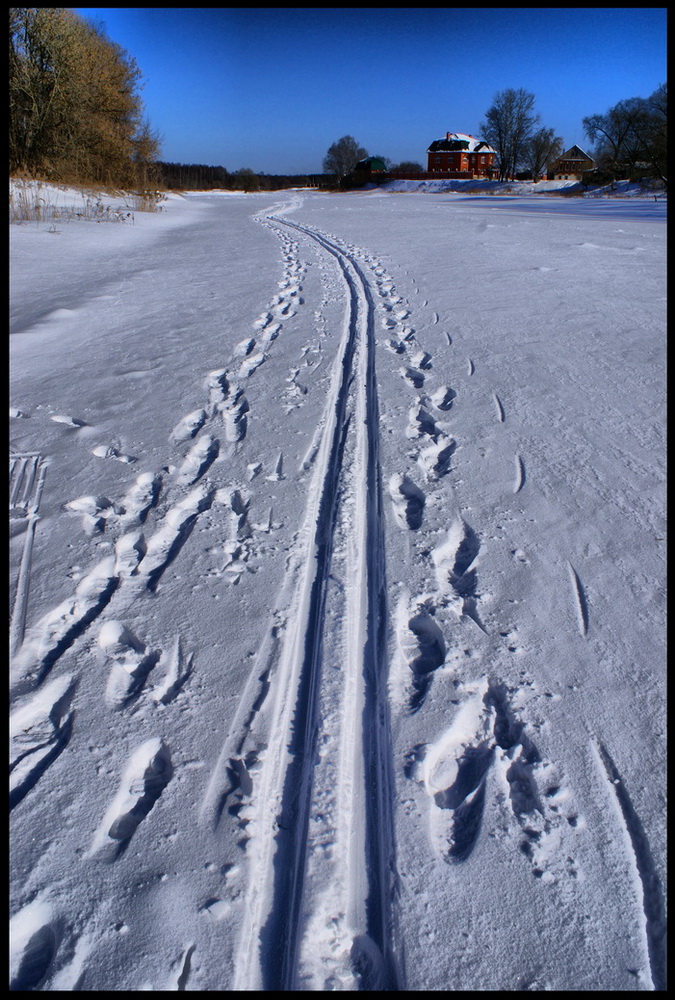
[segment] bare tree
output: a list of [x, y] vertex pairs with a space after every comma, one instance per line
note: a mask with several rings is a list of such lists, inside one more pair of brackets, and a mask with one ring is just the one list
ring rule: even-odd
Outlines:
[[352, 171], [356, 163], [368, 155], [367, 150], [360, 146], [352, 136], [346, 135], [331, 145], [323, 161], [324, 172], [337, 175], [339, 181]]
[[532, 173], [533, 179], [537, 180], [546, 172], [548, 164], [558, 158], [563, 151], [563, 141], [560, 136], [556, 136], [554, 130], [550, 128], [543, 127], [533, 134], [526, 146], [523, 159], [526, 166]]
[[497, 152], [499, 179], [503, 180], [514, 175], [525, 154], [526, 147], [539, 120], [539, 115], [533, 112], [535, 95], [521, 88], [520, 90], [509, 89], [502, 91], [495, 95], [493, 104], [486, 113], [486, 120], [480, 127], [483, 136]]
[[587, 136], [595, 145], [595, 155], [601, 168], [617, 179], [633, 177], [647, 170], [665, 182], [667, 178], [667, 87], [664, 83], [648, 99], [633, 98], [620, 101], [604, 114], [597, 114], [584, 118], [582, 123]]
[[614, 178], [621, 178], [635, 158], [633, 131], [633, 120], [638, 113], [633, 100], [625, 100], [619, 102], [604, 114], [596, 114], [583, 118], [582, 125], [587, 136], [594, 144], [594, 153], [599, 166]]
[[647, 119], [642, 135], [647, 157], [652, 165], [653, 173], [667, 185], [668, 164], [667, 159], [667, 112], [668, 108], [667, 89], [667, 84], [662, 84], [646, 101], [646, 109]]

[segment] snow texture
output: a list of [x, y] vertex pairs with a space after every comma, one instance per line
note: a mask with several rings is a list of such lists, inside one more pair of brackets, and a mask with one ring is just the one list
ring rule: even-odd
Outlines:
[[200, 193], [169, 197], [161, 210], [102, 222], [84, 216], [12, 225], [10, 457], [11, 629], [11, 988], [29, 990], [406, 990], [660, 990], [665, 988], [665, 685], [664, 618], [665, 202], [646, 197], [561, 198], [558, 185], [477, 189], [432, 182], [403, 182], [363, 192]]

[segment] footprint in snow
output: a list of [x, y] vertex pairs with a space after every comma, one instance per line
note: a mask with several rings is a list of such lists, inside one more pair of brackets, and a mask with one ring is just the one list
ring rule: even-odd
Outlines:
[[68, 512], [77, 514], [82, 517], [82, 527], [87, 535], [93, 535], [104, 531], [108, 518], [120, 512], [120, 508], [105, 496], [82, 496], [66, 503], [63, 509]]
[[[511, 706], [507, 685], [486, 679], [476, 686], [459, 710], [449, 728], [432, 745], [416, 747], [408, 756], [406, 774], [422, 782], [430, 801], [430, 831], [433, 844], [445, 861], [454, 864], [466, 862], [479, 843], [487, 805], [488, 777], [494, 771], [497, 791], [494, 798], [495, 807], [504, 799], [513, 822], [511, 841], [518, 841], [518, 851], [531, 862], [533, 876], [552, 883], [562, 871], [575, 877], [573, 858], [559, 850], [563, 832], [577, 823], [576, 813], [564, 814], [570, 793], [557, 778], [552, 764], [543, 761]], [[556, 854], [565, 855], [565, 862]]]
[[16, 806], [38, 782], [40, 778], [68, 744], [72, 731], [74, 714], [70, 707], [77, 684], [70, 675], [65, 675], [48, 683], [43, 690], [23, 701], [10, 715], [10, 810]]
[[111, 803], [93, 839], [91, 847], [86, 857], [91, 858], [101, 852], [106, 860], [115, 861], [123, 854], [141, 822], [147, 817], [173, 776], [173, 770], [169, 748], [160, 738], [153, 738], [146, 741], [132, 753], [120, 783], [117, 794]]
[[185, 655], [181, 647], [180, 637], [176, 636], [175, 642], [169, 653], [162, 653], [157, 667], [164, 667], [165, 671], [164, 678], [158, 685], [154, 687], [151, 693], [153, 700], [159, 705], [167, 705], [176, 697], [192, 673], [193, 659], [193, 654]]
[[98, 457], [108, 459], [113, 459], [128, 464], [136, 461], [135, 457], [123, 454], [116, 448], [112, 446], [107, 446], [101, 445], [94, 448], [91, 453]]
[[422, 525], [425, 505], [425, 497], [423, 491], [407, 476], [396, 474], [390, 479], [389, 488], [397, 521], [401, 527], [417, 531]]
[[204, 409], [198, 409], [184, 416], [174, 428], [170, 436], [170, 440], [174, 443], [181, 443], [195, 437], [206, 421], [207, 415]]
[[218, 456], [219, 452], [219, 441], [204, 433], [197, 439], [188, 452], [177, 473], [177, 484], [187, 486], [192, 485], [202, 477]]
[[10, 950], [10, 990], [30, 991], [40, 988], [49, 972], [60, 943], [59, 920], [54, 914], [51, 905], [38, 897], [11, 917], [9, 928]]
[[66, 425], [66, 426], [78, 429], [87, 426], [86, 422], [78, 418], [65, 415], [52, 415], [50, 418], [52, 421]]
[[106, 693], [107, 702], [117, 708], [123, 708], [129, 705], [140, 693], [151, 671], [156, 665], [160, 656], [159, 652], [150, 650], [119, 621], [109, 621], [102, 626], [99, 635], [99, 645], [111, 663]]

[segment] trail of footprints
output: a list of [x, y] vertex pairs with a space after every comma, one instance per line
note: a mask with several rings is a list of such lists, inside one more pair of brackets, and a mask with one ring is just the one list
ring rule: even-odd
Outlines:
[[[230, 533], [221, 550], [222, 565], [214, 571], [236, 584], [249, 567], [254, 532], [269, 533], [274, 526], [272, 509], [257, 524], [250, 521], [250, 499], [243, 488], [215, 489], [203, 478], [225, 449], [238, 448], [246, 437], [250, 410], [244, 384], [268, 358], [270, 347], [302, 302], [300, 280], [305, 268], [298, 255], [298, 243], [276, 227], [270, 227], [282, 241], [284, 272], [270, 305], [253, 324], [254, 334], [236, 344], [230, 365], [206, 373], [204, 405], [182, 416], [170, 433], [169, 442], [184, 452], [178, 463], [157, 473], [139, 473], [121, 501], [93, 495], [79, 497], [63, 505], [66, 513], [80, 518], [82, 530], [94, 540], [103, 534], [114, 539], [113, 551], [84, 573], [76, 566], [70, 576], [77, 581], [73, 594], [29, 628], [12, 664], [12, 686], [17, 705], [10, 718], [10, 808], [18, 805], [67, 746], [72, 733], [78, 678], [71, 673], [50, 677], [60, 659], [108, 610], [122, 611], [138, 592], [155, 590], [163, 573], [187, 540], [197, 518], [217, 503], [230, 510]], [[112, 711], [130, 711], [142, 696], [161, 709], [170, 705], [189, 681], [193, 668], [193, 655], [184, 651], [179, 635], [168, 649], [150, 648], [116, 616], [110, 616], [98, 628], [98, 652], [107, 665], [106, 702]], [[123, 855], [140, 823], [148, 816], [174, 774], [170, 747], [154, 736], [133, 750], [86, 857], [114, 862]], [[31, 990], [45, 977], [57, 946], [52, 929], [56, 918], [50, 914], [43, 927], [26, 942], [11, 987]], [[115, 446], [96, 447], [93, 454], [129, 464], [137, 460]], [[185, 988], [194, 946], [187, 947], [175, 988]], [[289, 394], [302, 397], [307, 390], [299, 381], [299, 367], [289, 378]], [[283, 454], [278, 454], [267, 478], [276, 482], [283, 478]], [[58, 416], [51, 418], [77, 430], [85, 424], [76, 418]], [[262, 472], [262, 462], [248, 464], [251, 480]], [[155, 530], [146, 538], [146, 526], [153, 511]], [[179, 494], [172, 504], [165, 505], [170, 493]], [[316, 354], [304, 363], [317, 363]]]
[[[566, 831], [577, 827], [580, 819], [571, 805], [572, 797], [553, 765], [544, 760], [511, 705], [512, 692], [498, 680], [486, 678], [470, 690], [450, 726], [432, 744], [418, 744], [408, 753], [404, 770], [406, 777], [419, 783], [426, 791], [431, 841], [440, 858], [450, 864], [464, 863], [477, 847], [488, 805], [492, 808], [490, 834], [504, 837], [530, 862], [533, 875], [547, 883], [564, 876], [576, 877], [575, 860], [560, 848]], [[441, 623], [454, 618], [488, 633], [481, 618], [478, 573], [481, 538], [468, 522], [458, 514], [429, 556], [435, 585], [417, 599], [404, 590], [395, 613], [397, 648], [389, 677], [392, 701], [412, 716], [423, 708], [437, 672], [445, 666], [449, 651]], [[433, 368], [433, 357], [418, 345], [409, 312], [396, 293], [393, 283], [380, 269], [378, 286], [385, 303], [383, 325], [389, 337], [384, 345], [402, 358], [401, 375], [418, 397], [409, 411], [406, 436], [415, 448], [409, 455], [419, 471], [393, 474], [388, 483], [395, 521], [401, 529], [413, 532], [421, 528], [427, 503], [451, 471], [456, 445], [448, 420], [458, 394], [449, 385], [427, 390], [428, 377]], [[580, 633], [588, 631], [588, 613], [584, 592], [576, 571], [569, 567], [577, 602]], [[525, 462], [516, 454], [513, 493], [521, 492], [526, 482]], [[506, 422], [506, 408], [496, 392], [493, 396], [498, 422]], [[474, 361], [468, 358], [468, 376], [475, 373]], [[510, 644], [510, 630], [499, 633]]]
[[[269, 348], [302, 301], [300, 279], [305, 267], [299, 259], [296, 242], [275, 228], [282, 240], [285, 268], [278, 292], [253, 325], [255, 335], [238, 342], [228, 368], [215, 369], [205, 375], [205, 404], [182, 417], [170, 432], [169, 441], [184, 452], [177, 466], [168, 466], [160, 473], [140, 473], [120, 501], [93, 495], [79, 497], [63, 505], [66, 513], [80, 517], [83, 532], [94, 539], [104, 533], [115, 538], [113, 551], [84, 573], [76, 567], [71, 575], [77, 581], [73, 594], [29, 628], [12, 664], [12, 687], [18, 706], [11, 715], [10, 807], [21, 801], [70, 742], [74, 716], [72, 705], [78, 679], [69, 673], [53, 679], [49, 677], [63, 655], [112, 606], [121, 611], [138, 592], [155, 590], [164, 571], [181, 549], [200, 514], [218, 503], [230, 510], [230, 535], [221, 548], [222, 566], [215, 572], [236, 584], [248, 567], [254, 530], [269, 534], [275, 523], [270, 509], [259, 524], [249, 522], [250, 499], [242, 488], [216, 490], [203, 478], [224, 448], [237, 448], [246, 436], [250, 409], [244, 388], [246, 380], [267, 360]], [[117, 617], [105, 619], [98, 632], [98, 648], [108, 667], [105, 700], [113, 711], [128, 710], [145, 694], [159, 707], [170, 705], [190, 678], [193, 656], [183, 650], [179, 635], [168, 650], [150, 648]], [[117, 793], [96, 834], [89, 856], [107, 853], [112, 861], [122, 854], [140, 822], [147, 816], [172, 776], [170, 748], [149, 739], [132, 754]], [[99, 446], [93, 453], [128, 464], [135, 460], [113, 447]], [[283, 479], [283, 458], [278, 455], [268, 479]], [[178, 493], [178, 498], [161, 513], [159, 509], [163, 494]], [[81, 420], [59, 416], [53, 419], [77, 429], [85, 425]], [[147, 537], [145, 527], [152, 510], [156, 513], [154, 532]], [[261, 462], [248, 465], [252, 479], [262, 470]]]

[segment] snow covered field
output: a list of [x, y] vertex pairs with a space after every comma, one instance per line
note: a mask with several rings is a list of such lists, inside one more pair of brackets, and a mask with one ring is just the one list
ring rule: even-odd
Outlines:
[[77, 220], [11, 226], [11, 969], [13, 988], [51, 990], [654, 990], [665, 984], [665, 500], [665, 203], [651, 199], [503, 198], [377, 191], [338, 195], [307, 191], [171, 196], [161, 212], [118, 223]]

